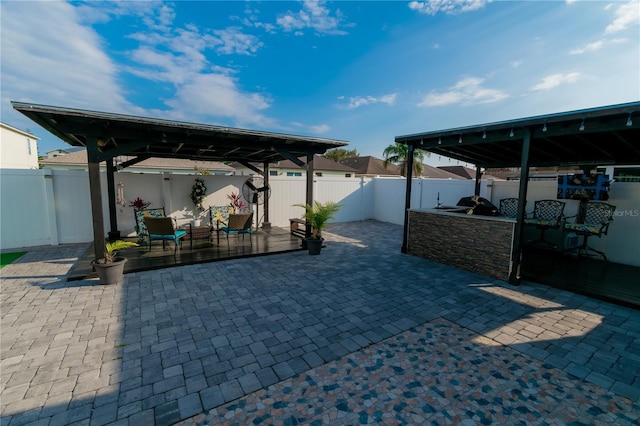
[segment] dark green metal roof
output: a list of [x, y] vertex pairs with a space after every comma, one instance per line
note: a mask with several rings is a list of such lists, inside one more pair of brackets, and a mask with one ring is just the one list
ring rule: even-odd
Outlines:
[[73, 146], [86, 146], [89, 137], [98, 138], [100, 149], [106, 159], [118, 155], [165, 158], [178, 158], [208, 161], [223, 161], [274, 162], [314, 154], [324, 154], [326, 150], [347, 145], [345, 141], [258, 131], [220, 126], [175, 121], [119, 114], [17, 102], [12, 102], [13, 107], [56, 136]]
[[531, 131], [531, 146], [529, 157], [529, 166], [596, 165], [627, 165], [640, 164], [640, 102], [628, 103], [485, 124], [400, 136], [395, 137], [396, 143], [409, 144], [420, 149], [486, 168], [517, 167], [521, 165], [523, 140], [526, 131]]

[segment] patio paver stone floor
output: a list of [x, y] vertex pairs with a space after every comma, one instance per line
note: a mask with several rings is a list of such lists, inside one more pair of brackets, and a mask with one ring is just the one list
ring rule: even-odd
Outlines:
[[638, 424], [640, 409], [640, 311], [528, 282], [519, 287], [400, 253], [402, 226], [372, 221], [332, 224], [326, 232], [327, 246], [319, 257], [300, 252], [127, 274], [123, 285], [101, 286], [94, 280], [68, 282], [64, 279], [88, 245], [32, 248], [16, 262], [2, 269], [1, 312], [1, 421], [3, 425], [111, 424], [115, 425], [278, 424], [520, 424], [564, 424], [569, 423]]

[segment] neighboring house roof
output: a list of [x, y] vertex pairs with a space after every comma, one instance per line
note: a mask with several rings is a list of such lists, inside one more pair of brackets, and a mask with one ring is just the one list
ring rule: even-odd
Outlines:
[[60, 148], [49, 151], [46, 152], [46, 158], [55, 158], [55, 157], [68, 154], [84, 150], [86, 148], [76, 147], [70, 147], [68, 148]]
[[352, 168], [357, 171], [356, 176], [398, 176], [401, 174], [400, 167], [394, 164], [388, 164], [385, 169], [384, 161], [372, 156], [362, 156], [360, 157], [353, 157], [341, 161], [341, 164]]
[[[349, 158], [341, 161], [342, 164], [347, 165], [357, 170], [357, 176], [401, 176], [401, 167], [390, 162], [385, 168], [384, 160], [371, 156], [362, 156]], [[452, 173], [448, 172], [426, 164], [422, 164], [422, 172], [421, 176], [426, 178], [449, 179], [461, 179], [461, 177]]]
[[[438, 168], [448, 172], [452, 173], [461, 177], [465, 179], [476, 179], [476, 170], [463, 166], [456, 165], [458, 166], [438, 166]], [[504, 180], [503, 178], [486, 173], [482, 173], [482, 179]]]
[[[314, 171], [329, 171], [353, 173], [358, 172], [353, 168], [318, 155], [314, 157], [313, 165]], [[272, 169], [301, 169], [303, 168], [292, 161], [288, 160], [284, 160], [268, 165]], [[229, 165], [235, 169], [242, 169], [247, 167], [239, 163], [233, 163]], [[256, 163], [250, 163], [260, 169], [263, 165]], [[306, 157], [300, 157], [299, 160], [306, 164]]]
[[0, 121], [0, 127], [3, 127], [15, 133], [20, 134], [23, 136], [28, 137], [35, 140], [40, 140], [40, 138], [28, 132], [29, 131], [24, 131], [5, 123]]
[[422, 164], [423, 169], [421, 175], [422, 177], [438, 179], [464, 179], [464, 178], [454, 173], [444, 170], [440, 168], [431, 166], [426, 164]]
[[[213, 172], [220, 172], [229, 173], [233, 171], [233, 168], [221, 162], [209, 161], [197, 161], [175, 158], [149, 158], [129, 167], [135, 169], [147, 169], [173, 171], [194, 171], [196, 167], [209, 170]], [[40, 159], [40, 163], [44, 166], [57, 166], [86, 167], [88, 162], [86, 149], [76, 152], [51, 158]], [[122, 163], [131, 159], [134, 157], [121, 156]]]

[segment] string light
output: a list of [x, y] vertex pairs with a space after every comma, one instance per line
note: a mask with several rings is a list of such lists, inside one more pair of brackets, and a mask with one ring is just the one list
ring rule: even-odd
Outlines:
[[462, 135], [460, 135], [458, 142], [460, 144], [463, 142]]
[[627, 121], [626, 124], [627, 127], [631, 127], [633, 124], [631, 117], [631, 113], [629, 113], [629, 116]]
[[438, 144], [441, 145], [442, 143], [440, 136], [438, 139]]
[[513, 127], [510, 132], [509, 137], [514, 137], [514, 132]]
[[584, 131], [585, 129], [585, 120], [583, 119], [581, 124], [579, 128], [579, 131]]
[[542, 132], [547, 132], [547, 126], [546, 122], [545, 122], [542, 129]]
[[486, 131], [483, 131], [482, 138], [482, 139], [486, 139], [487, 135], [486, 136]]

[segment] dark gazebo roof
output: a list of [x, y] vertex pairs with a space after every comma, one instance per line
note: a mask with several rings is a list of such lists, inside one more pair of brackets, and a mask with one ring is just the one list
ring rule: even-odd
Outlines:
[[531, 131], [529, 159], [529, 166], [602, 165], [633, 165], [640, 164], [640, 102], [629, 103], [547, 115], [401, 136], [395, 137], [395, 143], [410, 144], [415, 148], [421, 149], [485, 168], [518, 167], [522, 164], [522, 150], [525, 131]]
[[345, 141], [258, 131], [212, 125], [200, 124], [93, 111], [18, 102], [12, 102], [13, 107], [56, 136], [73, 146], [87, 146], [88, 137], [97, 137], [100, 151], [104, 154], [104, 159], [119, 155], [127, 155], [148, 158], [152, 157], [194, 159], [205, 161], [221, 161], [274, 162], [314, 154], [323, 154], [326, 150], [347, 145]]

